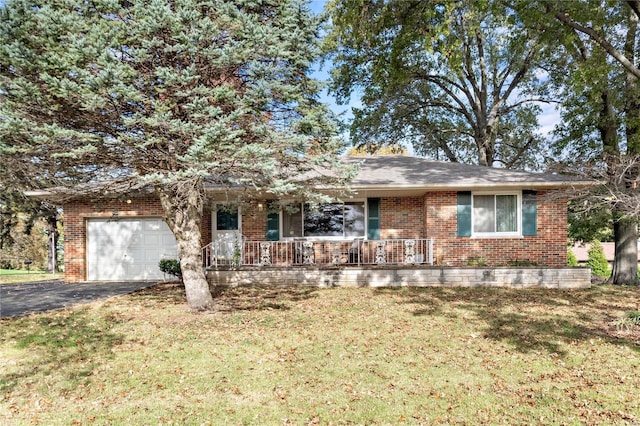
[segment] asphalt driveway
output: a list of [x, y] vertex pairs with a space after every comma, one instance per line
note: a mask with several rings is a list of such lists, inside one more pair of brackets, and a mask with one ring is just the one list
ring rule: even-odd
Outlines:
[[0, 317], [4, 318], [22, 316], [31, 313], [42, 312], [69, 307], [77, 304], [86, 303], [105, 298], [131, 293], [141, 289], [155, 285], [157, 282], [98, 282], [65, 284], [60, 280], [15, 284], [0, 284]]

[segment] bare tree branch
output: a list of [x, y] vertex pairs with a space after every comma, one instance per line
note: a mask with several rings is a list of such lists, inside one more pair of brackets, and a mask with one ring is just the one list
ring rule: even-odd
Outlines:
[[620, 52], [608, 41], [594, 30], [593, 28], [582, 25], [573, 20], [568, 13], [559, 12], [555, 12], [554, 17], [567, 26], [576, 30], [588, 36], [599, 45], [616, 60], [624, 66], [627, 70], [638, 78], [640, 78], [640, 71], [624, 54]]
[[593, 182], [592, 186], [571, 187], [561, 192], [563, 196], [567, 196], [574, 200], [575, 211], [586, 214], [602, 210], [603, 206], [621, 214], [620, 219], [635, 221], [640, 223], [640, 176], [632, 171], [640, 168], [640, 156], [616, 156], [616, 159], [608, 159], [605, 165], [603, 161], [598, 161], [571, 168], [564, 168], [563, 172], [571, 174]]

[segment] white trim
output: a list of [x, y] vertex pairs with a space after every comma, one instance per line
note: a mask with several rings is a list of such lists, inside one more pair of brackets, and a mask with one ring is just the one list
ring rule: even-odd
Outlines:
[[242, 217], [241, 206], [235, 203], [223, 202], [215, 202], [211, 211], [211, 238], [213, 243], [216, 239], [217, 233], [217, 205], [234, 205], [237, 207], [238, 223], [238, 233], [242, 236]]
[[[488, 182], [483, 182], [445, 183], [429, 185], [430, 184], [413, 184], [393, 183], [393, 185], [371, 184], [356, 184], [347, 186], [354, 191], [367, 190], [394, 191], [401, 190], [422, 190], [430, 192], [441, 192], [454, 190], [461, 191], [477, 189], [482, 190], [489, 190], [493, 188], [517, 189], [522, 188], [528, 188], [542, 190], [589, 186], [594, 186], [599, 182], [583, 181], [569, 181], [551, 182], [529, 181], [523, 181], [501, 182], [500, 183]], [[341, 187], [332, 187], [326, 185], [317, 187], [318, 189], [327, 190], [339, 190]]]
[[[522, 231], [522, 190], [518, 191], [481, 191], [471, 192], [471, 238], [481, 239], [485, 239], [489, 238], [493, 239], [500, 238], [523, 238]], [[474, 197], [477, 195], [490, 195], [494, 196], [494, 207], [495, 205], [495, 196], [502, 195], [515, 195], [517, 199], [516, 202], [517, 224], [517, 231], [513, 232], [475, 232], [475, 220]]]

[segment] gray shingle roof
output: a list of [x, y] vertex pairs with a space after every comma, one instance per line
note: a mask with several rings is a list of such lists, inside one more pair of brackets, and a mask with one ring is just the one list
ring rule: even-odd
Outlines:
[[375, 156], [373, 157], [346, 157], [345, 162], [350, 163], [360, 163], [360, 170], [350, 186], [354, 188], [401, 189], [458, 189], [503, 188], [528, 188], [532, 189], [557, 188], [575, 185], [584, 185], [589, 183], [564, 175], [545, 173], [537, 173], [438, 161], [421, 158], [404, 156]]
[[[370, 157], [344, 157], [343, 162], [359, 165], [358, 173], [348, 186], [361, 196], [419, 196], [427, 191], [506, 190], [529, 189], [537, 190], [590, 185], [595, 183], [564, 175], [536, 173], [431, 160], [423, 158], [404, 156], [372, 156]], [[48, 190], [30, 191], [27, 195], [34, 197], [62, 201], [69, 198], [65, 190], [53, 188]], [[230, 189], [243, 190], [243, 186], [223, 186], [209, 183], [205, 186], [209, 192], [224, 192]], [[139, 186], [130, 188], [135, 192], [144, 192], [146, 188], [141, 183]], [[317, 188], [322, 191], [332, 192], [340, 188], [330, 187]], [[106, 188], [110, 182], [100, 182], [96, 189]]]

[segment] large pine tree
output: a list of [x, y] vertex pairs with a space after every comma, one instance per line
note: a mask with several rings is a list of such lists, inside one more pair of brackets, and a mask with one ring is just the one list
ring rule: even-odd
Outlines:
[[[83, 188], [101, 188], [101, 195], [123, 192], [141, 184], [153, 188], [163, 206], [165, 218], [177, 241], [189, 307], [194, 310], [210, 309], [213, 301], [202, 268], [200, 243], [205, 181], [221, 185], [242, 184], [278, 193], [305, 190], [304, 184], [290, 179], [323, 165], [328, 171], [335, 162], [334, 124], [325, 106], [318, 102], [319, 84], [308, 77], [309, 67], [317, 57], [320, 23], [301, 0], [135, 0], [127, 1], [103, 0], [9, 0], [0, 12], [0, 161], [14, 177], [19, 175], [24, 188], [33, 189], [36, 181], [64, 187], [83, 180], [94, 183]], [[70, 195], [80, 195], [77, 185]]]

